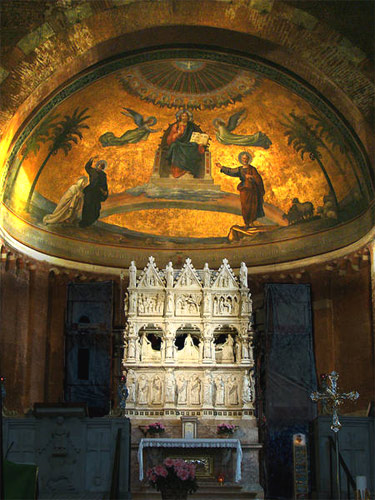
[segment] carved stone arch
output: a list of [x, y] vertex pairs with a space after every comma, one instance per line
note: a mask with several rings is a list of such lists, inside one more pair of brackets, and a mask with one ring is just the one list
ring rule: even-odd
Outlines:
[[201, 324], [193, 322], [183, 322], [179, 323], [176, 329], [176, 335], [179, 329], [183, 330], [186, 332], [190, 331], [190, 333], [195, 335], [199, 334], [199, 337], [202, 336], [203, 331], [202, 326]]
[[162, 337], [163, 335], [163, 325], [157, 324], [158, 323], [143, 322], [145, 323], [138, 324], [138, 335], [142, 332], [142, 333], [151, 334]]
[[239, 334], [238, 325], [228, 324], [229, 323], [224, 323], [219, 325], [215, 325], [214, 331], [214, 335], [227, 335], [232, 334], [230, 335], [235, 335]]
[[230, 329], [235, 330], [234, 334], [235, 332], [238, 336], [240, 332], [240, 328], [239, 326], [237, 322], [237, 324], [229, 323], [228, 325]]

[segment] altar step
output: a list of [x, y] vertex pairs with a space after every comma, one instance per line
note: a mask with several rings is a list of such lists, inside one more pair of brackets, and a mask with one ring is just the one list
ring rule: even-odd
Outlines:
[[[241, 486], [235, 485], [223, 485], [222, 487], [210, 484], [208, 485], [202, 484], [204, 485], [199, 485], [199, 488], [196, 493], [188, 496], [188, 500], [260, 500], [264, 498], [263, 491], [243, 492]], [[155, 490], [151, 489], [145, 489], [144, 491], [132, 492], [132, 500], [161, 500], [161, 494]]]

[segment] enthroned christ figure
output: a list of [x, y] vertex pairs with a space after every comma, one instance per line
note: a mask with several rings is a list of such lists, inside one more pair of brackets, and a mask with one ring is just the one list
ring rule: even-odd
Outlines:
[[176, 121], [170, 125], [163, 135], [161, 144], [162, 150], [166, 151], [165, 159], [169, 166], [172, 177], [177, 178], [184, 176], [195, 178], [199, 177], [202, 165], [205, 146], [196, 142], [191, 142], [193, 132], [203, 133], [199, 126], [194, 123], [192, 113], [185, 109], [176, 112]]

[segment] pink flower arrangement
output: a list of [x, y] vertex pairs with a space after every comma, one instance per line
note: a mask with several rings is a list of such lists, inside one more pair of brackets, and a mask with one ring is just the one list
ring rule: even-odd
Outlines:
[[157, 422], [150, 424], [147, 426], [146, 425], [145, 431], [152, 434], [159, 434], [165, 431], [165, 426], [160, 422]]
[[195, 465], [181, 459], [166, 458], [162, 465], [158, 465], [152, 468], [149, 468], [146, 474], [148, 480], [151, 486], [155, 488], [159, 491], [168, 488], [178, 491], [185, 490], [191, 493], [195, 492], [198, 489], [195, 472]]
[[231, 424], [222, 423], [217, 426], [217, 433], [220, 434], [233, 434], [236, 429], [236, 426]]

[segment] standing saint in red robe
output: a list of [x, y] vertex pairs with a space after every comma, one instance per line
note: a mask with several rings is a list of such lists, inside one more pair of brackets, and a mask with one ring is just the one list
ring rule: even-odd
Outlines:
[[220, 163], [216, 163], [222, 173], [232, 177], [239, 177], [241, 181], [238, 185], [237, 188], [240, 194], [241, 209], [246, 228], [253, 226], [254, 222], [256, 219], [265, 215], [263, 208], [263, 198], [265, 193], [264, 186], [262, 179], [256, 168], [250, 164], [252, 157], [249, 152], [241, 152], [238, 157], [238, 159], [241, 164], [238, 168], [230, 168], [222, 166]]

